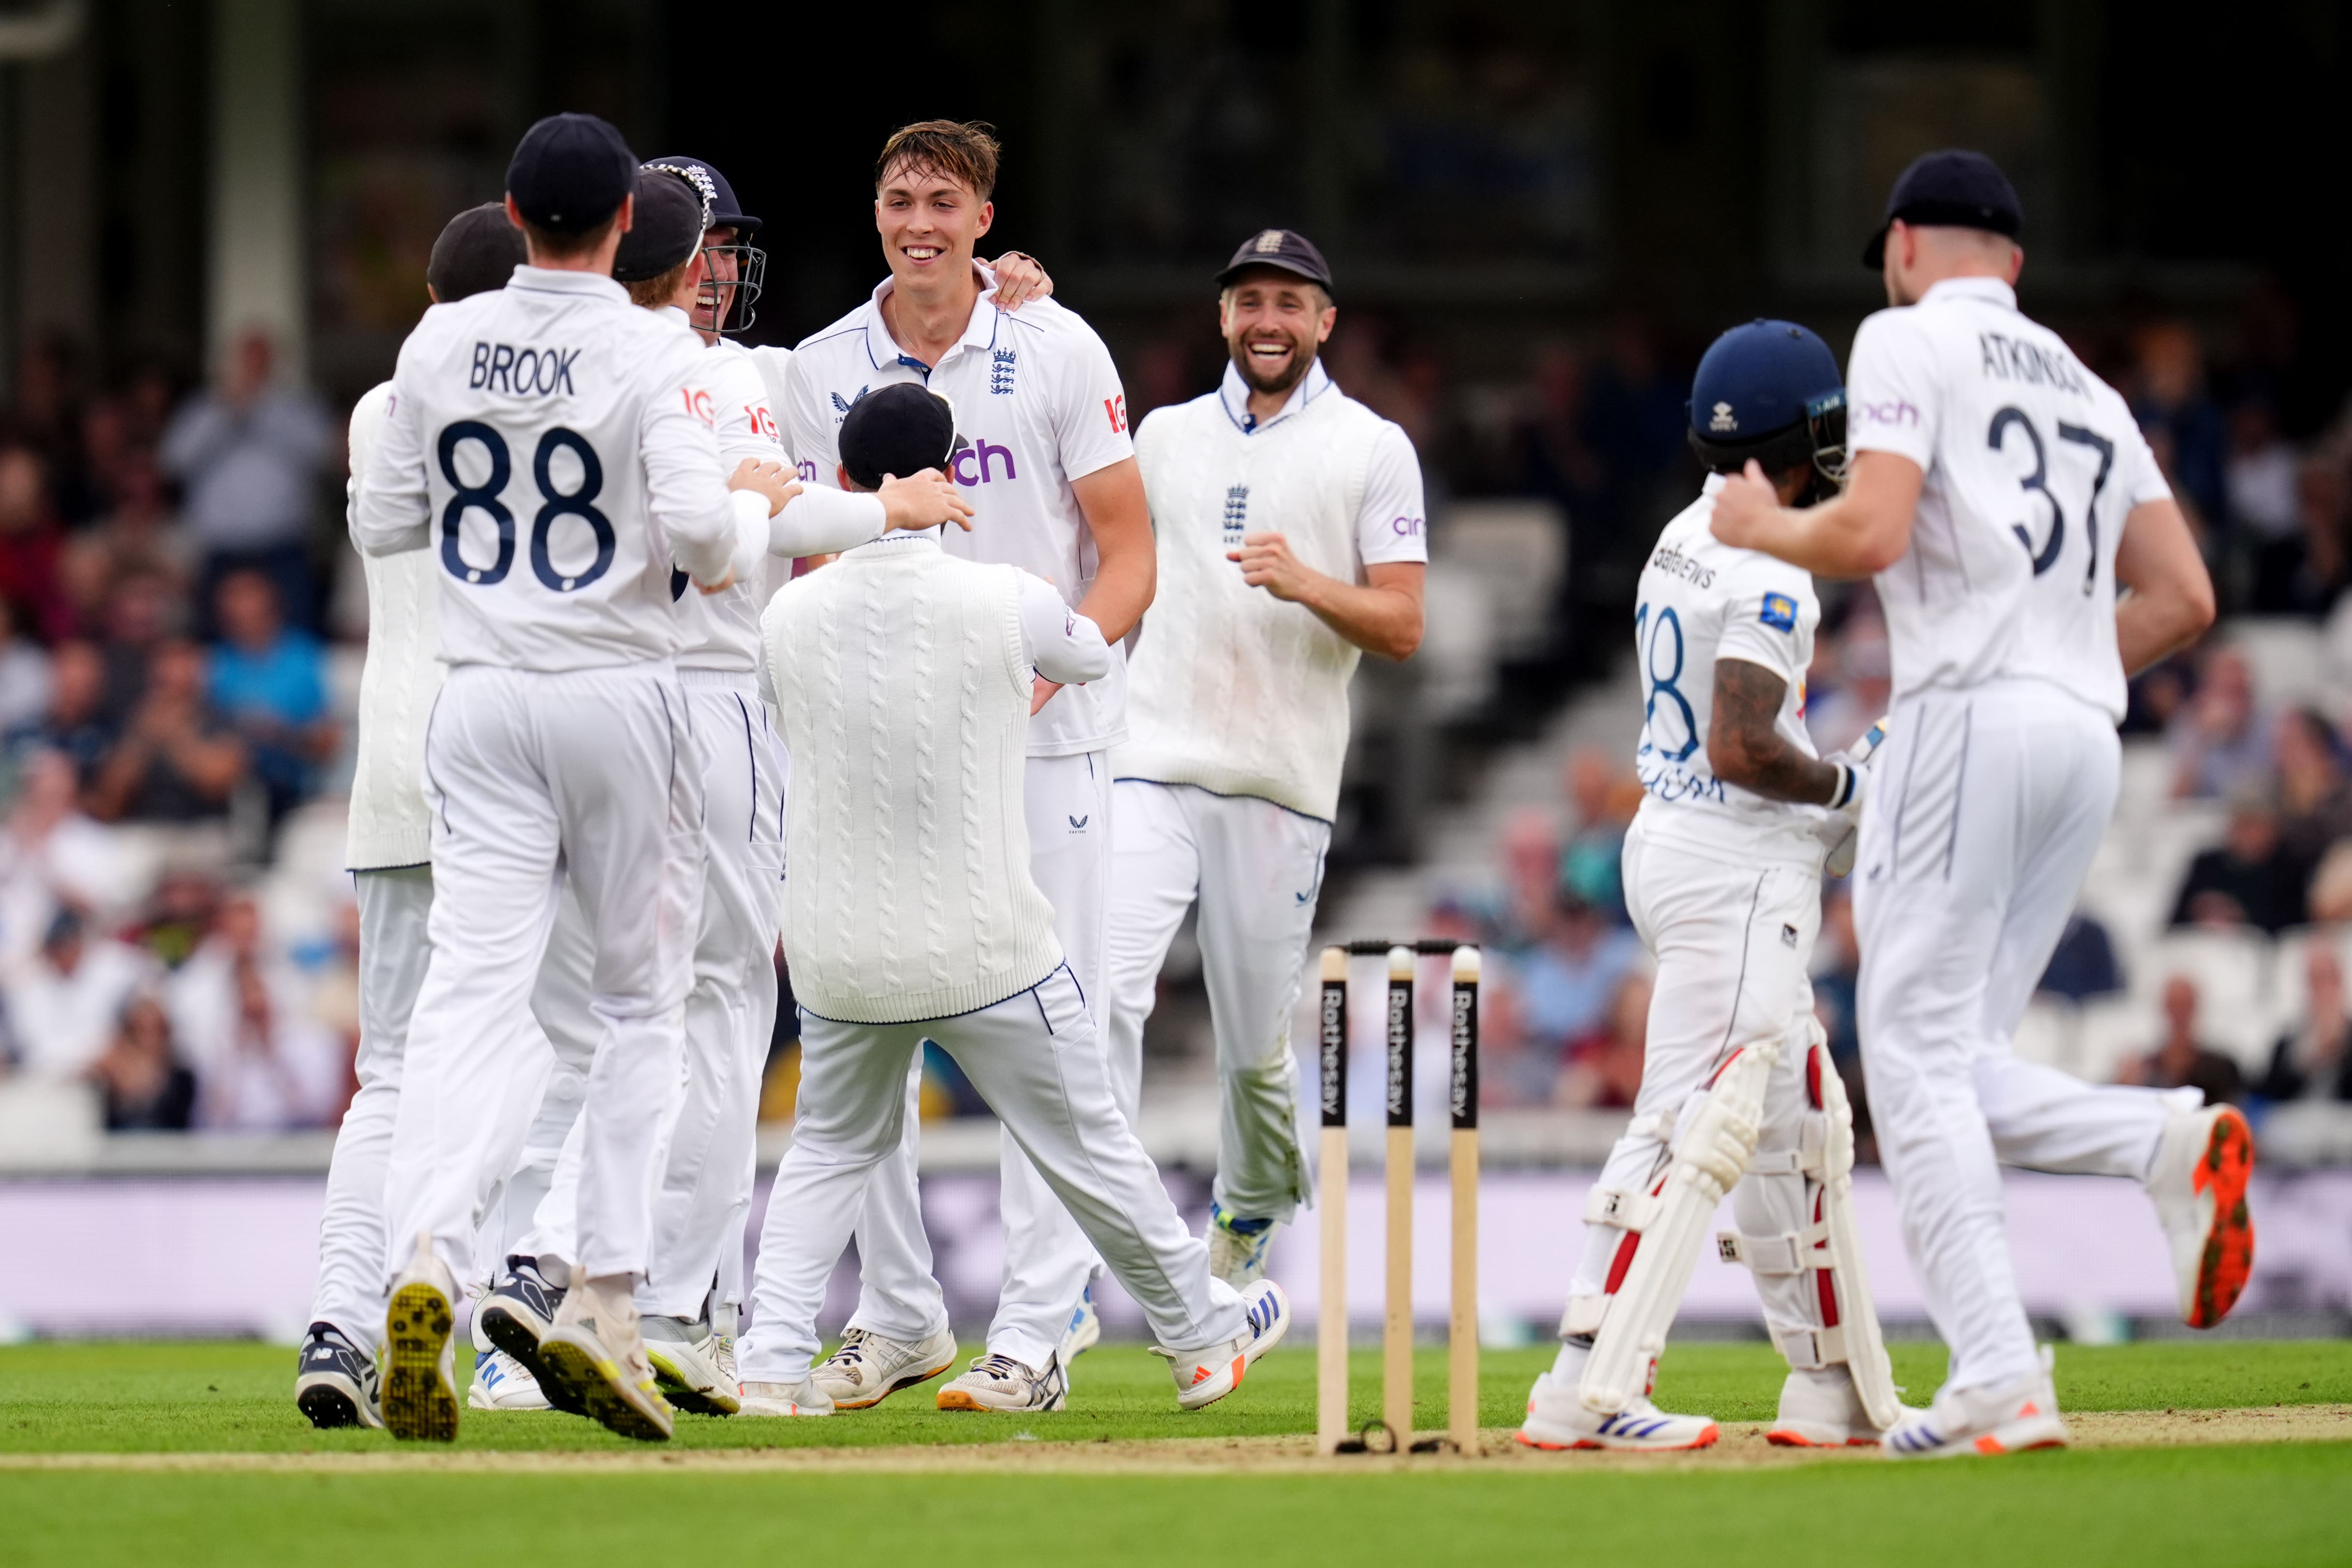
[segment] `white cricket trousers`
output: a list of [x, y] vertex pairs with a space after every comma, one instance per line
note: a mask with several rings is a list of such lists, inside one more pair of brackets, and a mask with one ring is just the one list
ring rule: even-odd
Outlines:
[[667, 660], [558, 674], [461, 665], [448, 674], [427, 729], [425, 771], [436, 889], [429, 925], [432, 953], [415, 1009], [387, 1180], [387, 1274], [397, 1274], [422, 1232], [460, 1279], [471, 1278], [476, 1229], [519, 1155], [542, 1087], [548, 1058], [530, 1005], [563, 876], [572, 880], [594, 944], [591, 1007], [604, 1028], [584, 1094], [578, 1265], [592, 1278], [646, 1273], [656, 1163], [666, 1107], [677, 1068], [694, 924], [700, 899], [701, 758], [677, 674]]
[[[1028, 759], [1024, 771], [1024, 815], [1031, 845], [1031, 873], [1053, 909], [1055, 927], [1080, 1005], [1091, 1013], [1100, 996], [1114, 798], [1105, 753]], [[1058, 1348], [1096, 1257], [1086, 1235], [1024, 1152], [1007, 1122], [1000, 1163], [1005, 1258], [998, 1310], [986, 1337], [989, 1350], [1042, 1368]], [[862, 1290], [849, 1325], [899, 1340], [919, 1339], [949, 1325], [922, 1222], [918, 1181], [920, 1054], [907, 1070], [902, 1135], [898, 1151], [874, 1175], [856, 1229]], [[800, 1093], [800, 1115], [814, 1110], [804, 1069]], [[1100, 1033], [1089, 1031], [1090, 1047], [1100, 1050]], [[774, 1245], [772, 1226], [761, 1247]]]
[[1115, 842], [1108, 940], [1106, 1033], [1111, 1071], [1130, 1118], [1139, 1098], [1144, 1026], [1156, 1004], [1159, 973], [1186, 911], [1198, 902], [1197, 930], [1214, 1036], [1221, 1097], [1219, 1160], [1213, 1190], [1217, 1205], [1236, 1218], [1268, 1218], [1287, 1223], [1312, 1192], [1300, 1137], [1297, 1068], [1290, 1035], [1330, 836], [1330, 825], [1255, 797], [1221, 795], [1199, 787], [1129, 779], [1116, 783]]
[[2109, 716], [2045, 681], [2007, 678], [1965, 690], [1923, 692], [1895, 707], [1864, 815], [1853, 884], [1862, 959], [1856, 1009], [1873, 1123], [1931, 1317], [1952, 1352], [1948, 1384], [1959, 1388], [2004, 1385], [2036, 1370], [2035, 1346], [2007, 1252], [1999, 1164], [2146, 1179], [2166, 1114], [2184, 1101], [2178, 1093], [2086, 1084], [2056, 1070], [2016, 1060], [2011, 1038], [2062, 931], [2110, 816], [2118, 783], [2119, 745]]
[[[651, 1268], [636, 1296], [641, 1312], [694, 1320], [714, 1289], [721, 1310], [743, 1300], [744, 1230], [754, 1186], [759, 1091], [779, 999], [773, 957], [782, 897], [782, 816], [788, 771], [784, 751], [751, 675], [689, 668], [679, 672], [704, 756], [704, 891], [684, 1019], [685, 1046], [655, 1201]], [[550, 947], [551, 995], [541, 1011], [556, 1043], [559, 1069], [540, 1107], [509, 1193], [534, 1201], [514, 1251], [538, 1258], [560, 1280], [574, 1255], [577, 1177], [583, 1150], [578, 1109], [587, 1057], [576, 1049], [581, 1032], [558, 1026], [587, 1016], [584, 965], [554, 963], [559, 949], [577, 952], [584, 942], [568, 906]]]
[[[1819, 924], [1821, 878], [1818, 861], [1734, 860], [1729, 856], [1654, 836], [1638, 817], [1623, 845], [1622, 873], [1629, 913], [1656, 963], [1641, 1084], [1629, 1130], [1612, 1146], [1598, 1184], [1604, 1191], [1649, 1194], [1671, 1164], [1670, 1141], [1686, 1108], [1735, 1050], [1767, 1038], [1780, 1041], [1780, 1055], [1768, 1079], [1757, 1152], [1734, 1194], [1735, 1216], [1745, 1234], [1778, 1236], [1806, 1229], [1806, 1180], [1795, 1168], [1807, 1112], [1817, 1109], [1806, 1081], [1812, 996], [1808, 970]], [[1634, 1234], [1610, 1224], [1587, 1221], [1585, 1247], [1571, 1282], [1571, 1310], [1562, 1324], [1592, 1321], [1632, 1263]], [[1754, 1276], [1768, 1321], [1776, 1330], [1822, 1326], [1811, 1271], [1800, 1274]]]
[[1034, 987], [991, 1006], [947, 1018], [896, 1025], [849, 1025], [802, 1013], [802, 1107], [766, 1212], [756, 1273], [754, 1321], [739, 1349], [743, 1381], [795, 1384], [807, 1375], [820, 1343], [816, 1321], [830, 1274], [849, 1240], [870, 1184], [901, 1149], [908, 1064], [928, 1037], [952, 1056], [1141, 1308], [1160, 1345], [1181, 1355], [1229, 1342], [1245, 1331], [1240, 1296], [1210, 1275], [1206, 1244], [1188, 1231], [1130, 1125], [1116, 1107], [1091, 1016], [1066, 964]]

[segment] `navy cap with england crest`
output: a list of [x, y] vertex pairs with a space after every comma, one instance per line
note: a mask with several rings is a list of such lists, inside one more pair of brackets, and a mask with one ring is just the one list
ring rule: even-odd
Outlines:
[[519, 142], [507, 173], [506, 188], [526, 222], [554, 234], [586, 234], [608, 219], [633, 192], [638, 161], [615, 128], [597, 116], [563, 112], [542, 119], [530, 127]]
[[1284, 228], [1266, 228], [1244, 241], [1215, 280], [1220, 290], [1226, 288], [1251, 268], [1266, 267], [1286, 271], [1318, 284], [1328, 295], [1332, 292], [1331, 273], [1320, 251], [1302, 235]]

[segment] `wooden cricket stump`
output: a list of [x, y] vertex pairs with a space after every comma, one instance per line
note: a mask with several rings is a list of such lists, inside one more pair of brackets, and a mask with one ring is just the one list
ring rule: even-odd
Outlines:
[[[1449, 1445], [1463, 1455], [1478, 1453], [1478, 1318], [1476, 1305], [1479, 950], [1444, 942], [1422, 941], [1407, 943], [1361, 942], [1325, 948], [1320, 955], [1321, 999], [1318, 1042], [1321, 1127], [1319, 1190], [1320, 1283], [1318, 1316], [1318, 1445], [1323, 1455], [1374, 1451], [1372, 1433], [1386, 1433], [1379, 1452], [1428, 1452]], [[1413, 1427], [1412, 1332], [1413, 1084], [1415, 957], [1423, 955], [1451, 955], [1453, 982], [1449, 1039], [1450, 1183], [1452, 1202], [1447, 1435], [1415, 1440]], [[1348, 1191], [1348, 965], [1350, 955], [1385, 955], [1388, 975], [1384, 1064], [1386, 1239], [1382, 1341], [1382, 1415], [1356, 1434], [1349, 1431]]]

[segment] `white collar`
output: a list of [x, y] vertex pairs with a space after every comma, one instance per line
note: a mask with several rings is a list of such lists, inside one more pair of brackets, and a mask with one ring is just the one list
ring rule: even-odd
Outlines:
[[1247, 410], [1250, 388], [1229, 356], [1218, 393], [1223, 405], [1234, 426], [1248, 435], [1259, 434], [1297, 413], [1334, 385], [1318, 355], [1273, 417], [1261, 421], [1254, 420]]
[[1919, 303], [1925, 304], [1943, 300], [1973, 299], [1999, 304], [2012, 310], [2016, 310], [2016, 296], [2012, 287], [2000, 279], [1983, 276], [1966, 276], [1943, 279], [1934, 284], [1922, 295]]
[[608, 276], [573, 270], [539, 268], [525, 264], [517, 264], [508, 287], [540, 291], [605, 298], [624, 303], [629, 303], [626, 289]]
[[890, 530], [876, 539], [856, 547], [859, 551], [888, 548], [895, 551], [901, 549], [940, 549], [944, 525], [936, 525], [929, 528], [912, 530]]
[[[927, 364], [904, 352], [890, 333], [881, 304], [895, 289], [895, 277], [886, 276], [870, 295], [866, 325], [866, 342], [870, 362], [877, 370], [895, 363], [915, 370], [927, 378], [939, 366]], [[982, 286], [961, 336], [941, 359], [942, 364], [960, 349], [987, 349], [993, 346], [1002, 313], [994, 307], [995, 281], [993, 275], [975, 261], [972, 268]]]

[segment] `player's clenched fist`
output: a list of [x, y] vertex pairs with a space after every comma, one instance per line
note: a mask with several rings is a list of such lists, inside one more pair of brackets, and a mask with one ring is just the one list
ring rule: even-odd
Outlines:
[[1309, 584], [1320, 575], [1300, 563], [1292, 553], [1284, 536], [1275, 531], [1246, 534], [1240, 550], [1227, 552], [1227, 559], [1240, 564], [1244, 583], [1252, 586], [1265, 588], [1276, 598], [1287, 602], [1302, 602], [1309, 592]]
[[956, 486], [936, 468], [928, 468], [904, 479], [887, 474], [876, 493], [884, 505], [886, 516], [885, 531], [922, 529], [953, 521], [969, 532], [972, 510], [958, 492]]
[[751, 490], [761, 494], [769, 502], [769, 515], [772, 517], [802, 490], [791, 469], [777, 462], [766, 462], [746, 458], [727, 480], [730, 490]]

